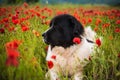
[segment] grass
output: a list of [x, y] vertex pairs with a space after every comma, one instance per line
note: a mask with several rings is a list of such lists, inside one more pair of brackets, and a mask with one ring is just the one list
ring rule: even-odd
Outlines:
[[[48, 6], [31, 5], [24, 4], [22, 5], [13, 5], [1, 6], [0, 13], [0, 28], [4, 29], [4, 33], [0, 32], [0, 79], [3, 80], [45, 80], [45, 74], [47, 71], [47, 66], [45, 61], [46, 53], [46, 47], [47, 45], [43, 42], [41, 34], [46, 30], [48, 29], [48, 24], [52, 17], [59, 13], [68, 13], [73, 15], [74, 14], [78, 15], [80, 17], [75, 17], [85, 26], [91, 25], [93, 30], [97, 28], [96, 33], [99, 35], [96, 37], [101, 36], [102, 38], [102, 44], [101, 46], [96, 48], [95, 50], [95, 54], [92, 55], [91, 59], [88, 64], [88, 65], [85, 66], [84, 77], [85, 80], [119, 80], [120, 76], [120, 47], [119, 49], [120, 43], [120, 20], [119, 23], [115, 23], [120, 19], [116, 14], [120, 14], [120, 10], [119, 7], [102, 6], [80, 5], [75, 5], [71, 4], [67, 5], [68, 4], [60, 5], [46, 5]], [[19, 65], [16, 67], [12, 65], [8, 66], [6, 65], [7, 53], [5, 47], [6, 43], [10, 42], [17, 39], [18, 40], [22, 40], [22, 43], [19, 45], [17, 50], [19, 51], [20, 55], [18, 58]], [[12, 16], [16, 15], [17, 13], [16, 14], [17, 10], [19, 12], [18, 17], [19, 23], [15, 24], [12, 21]], [[30, 28], [29, 29], [25, 31], [21, 31], [21, 24], [23, 24]], [[22, 18], [27, 18], [23, 22], [19, 20]], [[99, 19], [101, 20], [99, 24], [96, 24], [98, 18]], [[9, 18], [7, 22], [2, 19], [7, 18]], [[93, 22], [88, 22], [89, 18], [91, 18]], [[10, 27], [14, 27], [14, 30], [9, 30]], [[108, 23], [109, 25], [104, 27], [103, 25], [105, 24]], [[38, 35], [32, 31], [34, 30], [40, 35]], [[60, 77], [64, 80], [69, 80], [66, 78]], [[41, 16], [46, 16], [46, 18], [42, 18]], [[6, 24], [9, 24], [9, 26], [5, 27]], [[111, 19], [108, 17], [112, 16], [113, 18]], [[114, 30], [118, 29], [118, 31], [117, 32]], [[92, 13], [88, 11], [93, 11], [93, 13]], [[117, 11], [115, 12], [113, 14], [113, 11]], [[33, 12], [31, 11], [29, 10], [33, 10]], [[86, 14], [83, 12], [87, 12]], [[30, 16], [35, 15], [32, 17]], [[39, 12], [40, 16], [38, 14]], [[11, 16], [8, 15], [11, 14]], [[35, 7], [37, 6], [38, 8]], [[104, 14], [101, 13], [106, 13]]]

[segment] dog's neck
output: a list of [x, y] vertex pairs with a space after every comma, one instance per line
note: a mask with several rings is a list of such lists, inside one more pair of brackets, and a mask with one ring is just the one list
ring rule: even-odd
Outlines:
[[54, 45], [51, 45], [51, 49], [53, 49], [55, 47], [62, 47], [66, 49], [71, 46], [75, 44], [75, 43], [71, 41], [72, 42], [62, 44], [58, 46]]
[[[76, 50], [77, 48], [76, 47], [78, 47], [79, 48], [84, 43], [84, 41], [87, 41], [88, 43], [93, 43], [94, 44], [94, 41], [90, 40], [86, 38], [84, 36], [81, 36], [81, 43], [80, 44], [74, 44], [68, 47], [63, 47], [63, 46], [53, 46], [53, 45], [51, 45], [51, 51], [60, 51], [61, 50], [61, 52], [64, 52], [64, 51], [66, 52], [66, 51], [69, 51], [70, 52], [69, 50]], [[74, 48], [76, 48], [74, 49]], [[72, 51], [71, 52], [72, 52]], [[73, 52], [74, 52], [74, 51]]]
[[53, 46], [55, 47], [50, 50], [55, 54], [62, 54], [60, 55], [64, 54], [71, 55], [76, 53], [74, 52], [78, 52], [76, 51], [80, 48], [81, 44], [82, 46], [85, 41], [85, 40], [86, 39], [82, 40], [80, 44], [74, 44], [67, 48], [62, 47], [58, 46]]

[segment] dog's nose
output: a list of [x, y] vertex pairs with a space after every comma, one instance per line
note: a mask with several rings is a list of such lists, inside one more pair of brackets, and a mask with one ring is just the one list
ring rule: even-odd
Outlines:
[[42, 36], [45, 37], [45, 33], [43, 33]]

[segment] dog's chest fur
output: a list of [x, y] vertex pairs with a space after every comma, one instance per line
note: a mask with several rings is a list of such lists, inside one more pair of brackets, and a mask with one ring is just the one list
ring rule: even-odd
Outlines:
[[[82, 71], [83, 67], [85, 66], [87, 62], [86, 63], [84, 59], [88, 59], [91, 53], [92, 53], [92, 49], [94, 45], [93, 43], [86, 42], [88, 41], [84, 38], [83, 38], [80, 44], [74, 45], [70, 47], [65, 49], [66, 48], [60, 47], [54, 47], [51, 51], [51, 46], [49, 46], [47, 55], [46, 60], [48, 61], [52, 61], [54, 65], [53, 68], [55, 71], [63, 72], [61, 73], [64, 74], [69, 73], [67, 74], [72, 75], [77, 72]], [[54, 58], [53, 60], [52, 56], [56, 56], [55, 60]]]

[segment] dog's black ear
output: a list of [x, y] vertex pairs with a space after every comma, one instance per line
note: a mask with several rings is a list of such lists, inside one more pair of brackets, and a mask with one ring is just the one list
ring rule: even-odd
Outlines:
[[84, 33], [84, 27], [82, 25], [76, 18], [72, 17], [71, 16], [70, 20], [73, 26], [71, 27], [74, 27], [73, 33], [74, 37], [78, 37]]

